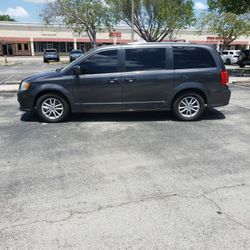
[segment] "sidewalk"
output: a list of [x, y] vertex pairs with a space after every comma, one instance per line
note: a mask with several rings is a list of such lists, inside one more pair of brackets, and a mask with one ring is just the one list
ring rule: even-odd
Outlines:
[[[18, 63], [23, 62], [42, 61], [43, 61], [43, 56], [8, 56], [7, 58], [8, 64]], [[69, 61], [69, 56], [60, 56], [60, 59], [62, 62]], [[3, 64], [5, 64], [5, 59], [2, 55], [0, 58], [0, 65]]]

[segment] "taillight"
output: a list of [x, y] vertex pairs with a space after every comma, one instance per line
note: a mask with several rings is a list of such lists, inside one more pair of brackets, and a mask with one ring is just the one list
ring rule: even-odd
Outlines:
[[229, 74], [227, 70], [223, 70], [220, 72], [221, 78], [221, 85], [223, 86], [227, 86], [229, 81]]

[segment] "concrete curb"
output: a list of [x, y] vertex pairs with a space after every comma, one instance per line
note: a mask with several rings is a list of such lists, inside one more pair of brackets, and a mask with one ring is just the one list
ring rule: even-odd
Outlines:
[[0, 93], [13, 92], [11, 93], [16, 92], [17, 92], [19, 87], [19, 84], [14, 84], [16, 85], [0, 85]]
[[21, 83], [21, 81], [17, 80], [13, 80], [9, 81], [5, 81], [4, 83], [8, 85], [17, 85]]
[[249, 87], [250, 89], [250, 82], [249, 81], [247, 82], [240, 82], [234, 81], [236, 82], [233, 82], [230, 84], [238, 86]]

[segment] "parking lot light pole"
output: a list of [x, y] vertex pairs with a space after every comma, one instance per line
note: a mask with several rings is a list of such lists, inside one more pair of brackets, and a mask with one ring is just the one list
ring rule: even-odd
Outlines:
[[131, 6], [132, 4], [131, 9], [131, 42], [134, 42], [134, 0], [131, 0]]

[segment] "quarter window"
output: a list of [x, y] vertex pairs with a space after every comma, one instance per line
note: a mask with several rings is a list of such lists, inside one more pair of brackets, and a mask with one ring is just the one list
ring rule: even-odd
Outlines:
[[166, 67], [166, 49], [164, 48], [138, 48], [136, 49], [126, 49], [125, 52], [125, 59], [126, 57], [125, 64], [125, 71], [137, 71], [156, 70], [165, 69]]
[[216, 67], [215, 61], [214, 60], [210, 52], [207, 50], [203, 48], [193, 47], [174, 47], [173, 52], [174, 50], [174, 61], [175, 69], [180, 69], [201, 68], [209, 68]]
[[118, 72], [118, 50], [108, 50], [110, 51], [105, 51], [97, 53], [92, 56], [91, 56], [81, 63], [80, 65], [82, 73], [87, 74], [94, 74], [109, 73], [113, 73]]

